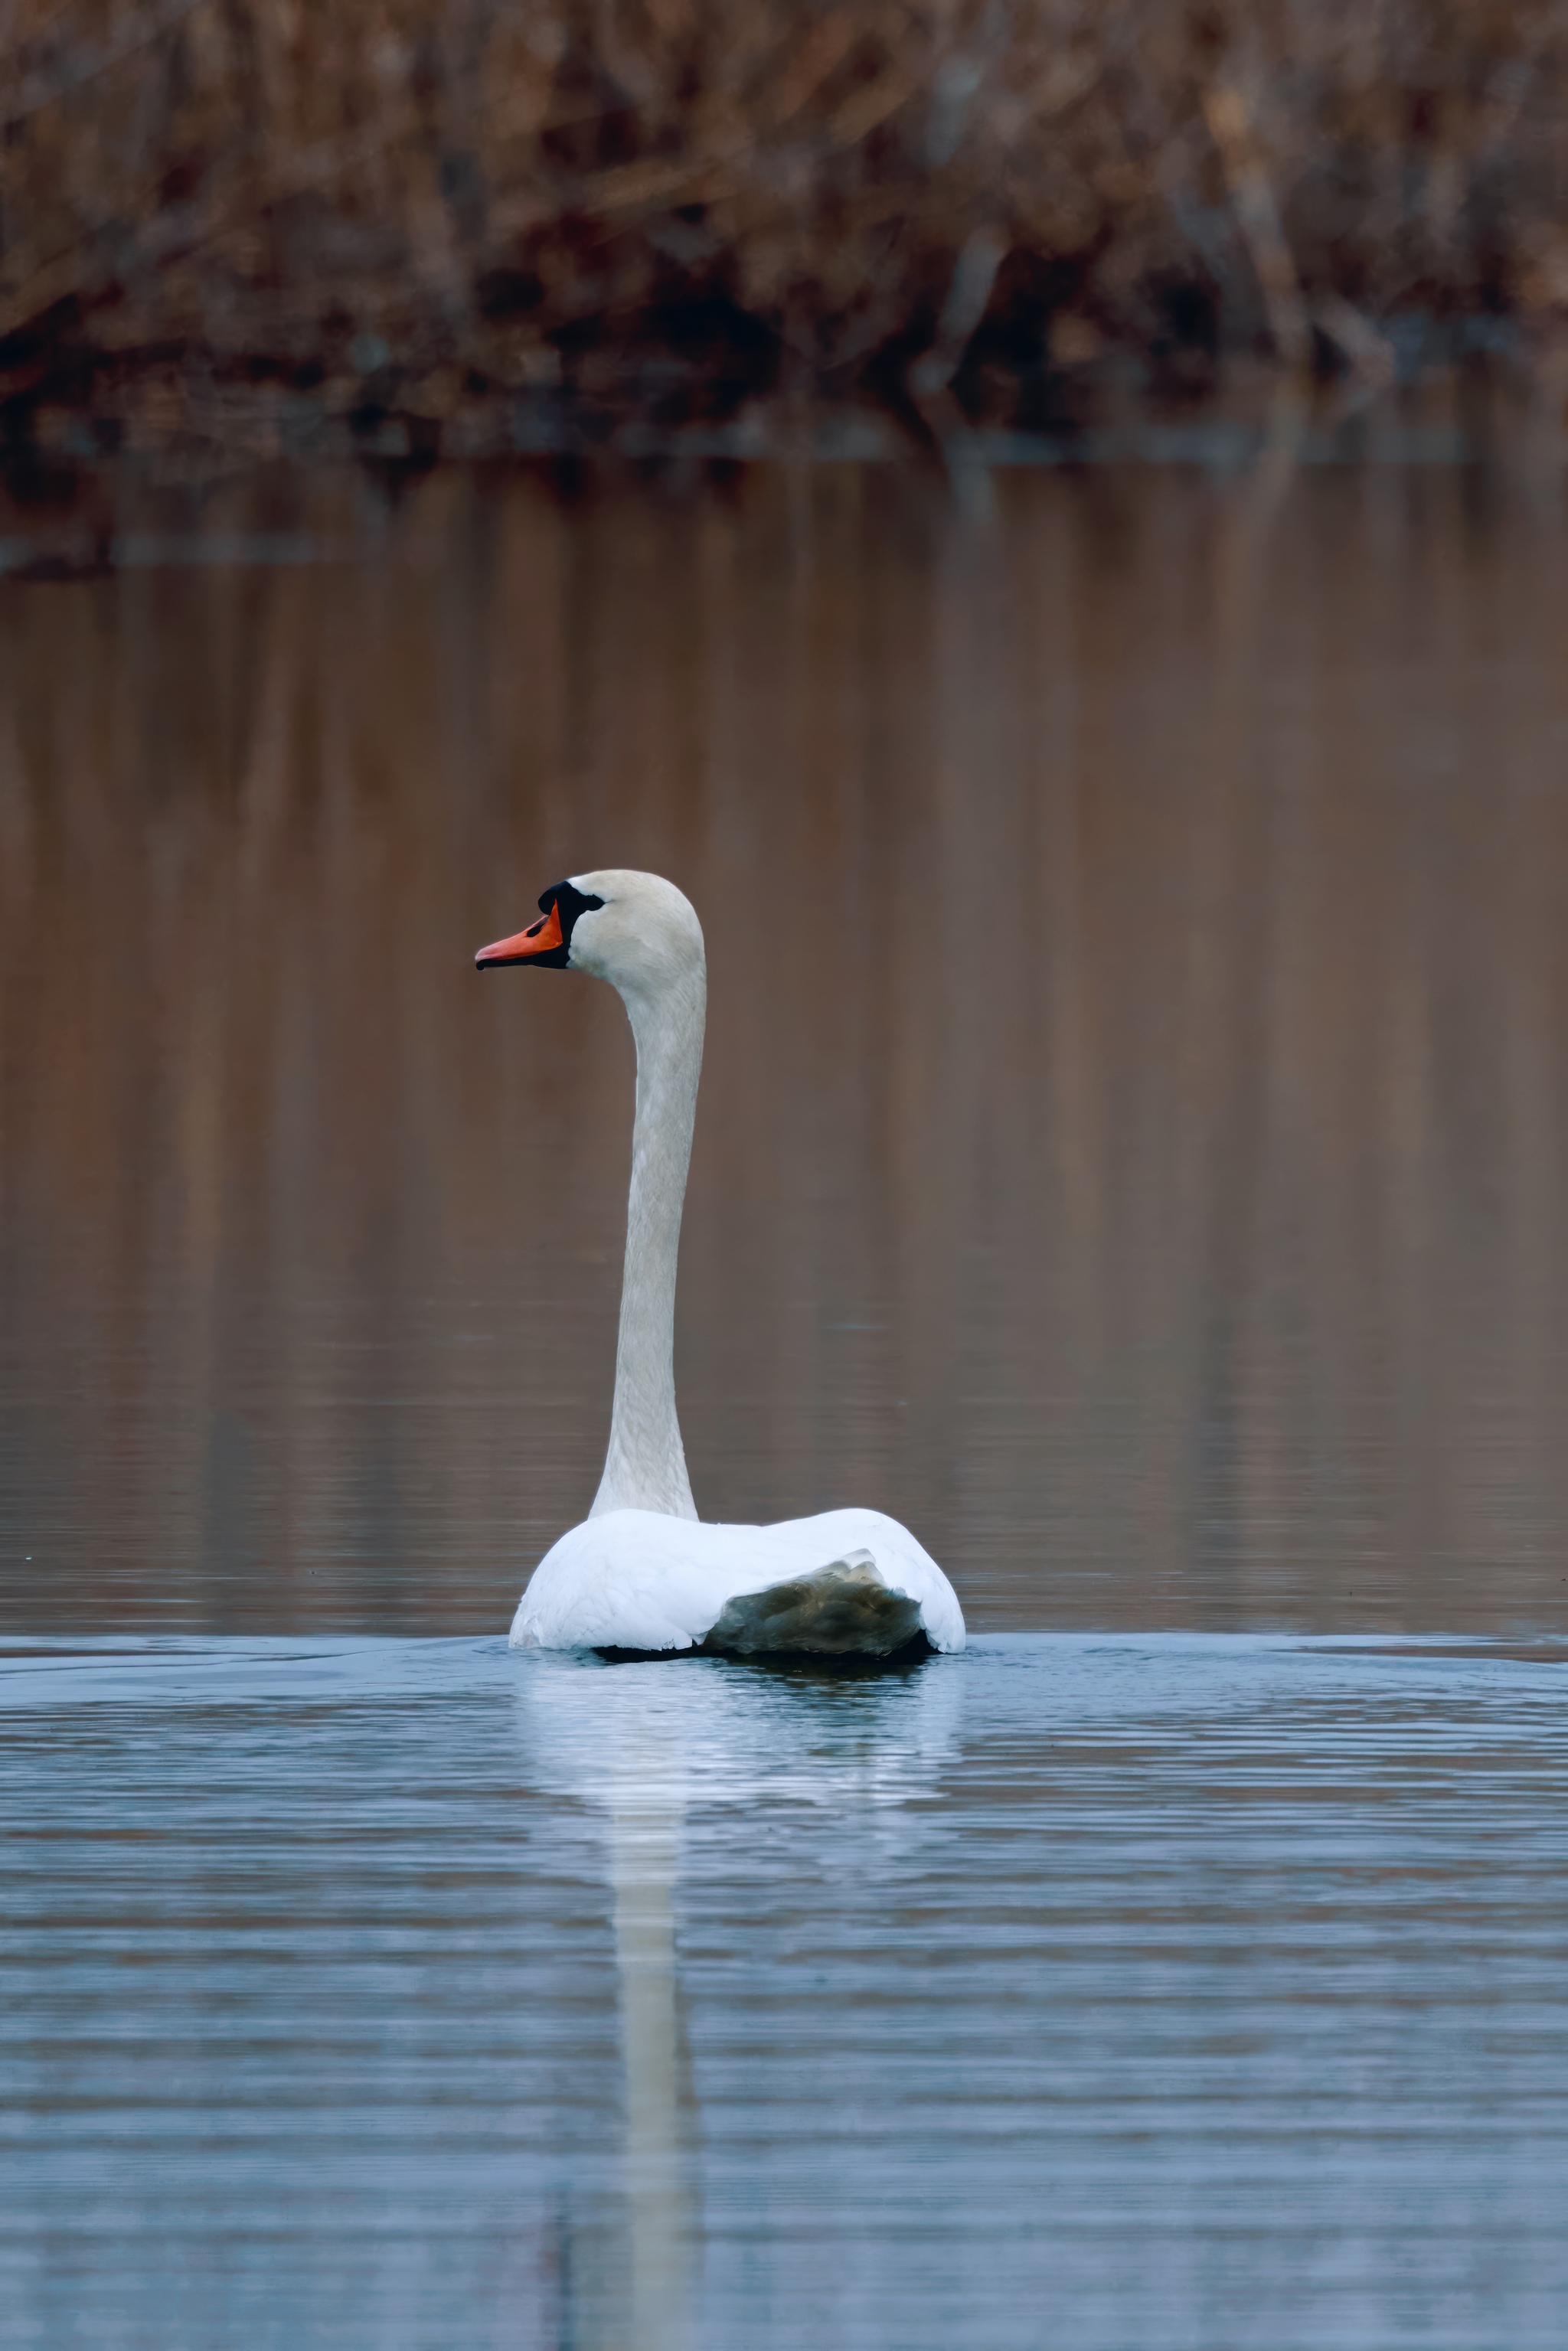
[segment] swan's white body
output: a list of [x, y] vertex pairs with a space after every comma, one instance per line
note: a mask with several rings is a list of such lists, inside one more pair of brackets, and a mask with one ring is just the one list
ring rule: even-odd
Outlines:
[[514, 1646], [620, 1648], [650, 1651], [687, 1649], [705, 1641], [731, 1603], [787, 1584], [809, 1583], [835, 1563], [873, 1562], [879, 1582], [915, 1604], [920, 1628], [938, 1650], [960, 1650], [966, 1638], [961, 1610], [946, 1577], [910, 1533], [891, 1518], [868, 1510], [846, 1509], [768, 1526], [710, 1524], [643, 1510], [619, 1510], [591, 1519], [561, 1537], [538, 1566], [516, 1612], [510, 1637]]
[[540, 899], [545, 919], [480, 954], [479, 966], [539, 960], [609, 979], [625, 1001], [637, 1049], [636, 1116], [612, 1429], [603, 1477], [589, 1519], [562, 1537], [539, 1563], [518, 1605], [509, 1636], [514, 1646], [674, 1652], [702, 1645], [754, 1655], [776, 1649], [884, 1654], [922, 1634], [935, 1649], [959, 1650], [966, 1640], [961, 1609], [946, 1575], [905, 1529], [878, 1512], [848, 1509], [765, 1527], [700, 1524], [692, 1499], [675, 1409], [673, 1362], [675, 1271], [706, 1016], [706, 966], [695, 911], [674, 886], [655, 876], [614, 869], [574, 877]]

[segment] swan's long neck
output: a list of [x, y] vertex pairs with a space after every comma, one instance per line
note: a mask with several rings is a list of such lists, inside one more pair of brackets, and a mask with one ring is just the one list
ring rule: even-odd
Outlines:
[[604, 1471], [591, 1517], [623, 1507], [695, 1519], [676, 1413], [673, 1363], [674, 1317], [680, 1224], [687, 1177], [706, 1016], [706, 977], [701, 961], [653, 996], [624, 994], [637, 1053], [636, 1104], [626, 1245], [611, 1435]]

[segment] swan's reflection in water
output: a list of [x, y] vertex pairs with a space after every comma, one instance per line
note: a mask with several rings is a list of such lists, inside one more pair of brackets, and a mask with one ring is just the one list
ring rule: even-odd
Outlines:
[[630, 2298], [633, 2341], [657, 2351], [680, 2351], [690, 2341], [691, 2272], [697, 2206], [688, 2097], [683, 2096], [684, 2067], [673, 1902], [678, 1863], [680, 1812], [665, 1800], [645, 1802], [632, 1791], [610, 1804], [610, 1849], [624, 2075], [624, 2173], [630, 2219]]
[[519, 1697], [520, 1722], [534, 1784], [601, 1806], [607, 1822], [623, 2065], [623, 2145], [629, 2339], [641, 2351], [685, 2351], [693, 2343], [702, 2238], [700, 2126], [688, 2053], [677, 1941], [682, 1862], [700, 1842], [714, 1808], [759, 1806], [757, 1834], [767, 1836], [767, 1806], [800, 1802], [838, 1812], [847, 1855], [869, 1833], [883, 1851], [898, 1834], [899, 1807], [933, 1791], [941, 1765], [956, 1751], [965, 1683], [963, 1659], [931, 1659], [913, 1670], [860, 1676], [699, 1659], [610, 1667], [591, 1658], [533, 1652]]

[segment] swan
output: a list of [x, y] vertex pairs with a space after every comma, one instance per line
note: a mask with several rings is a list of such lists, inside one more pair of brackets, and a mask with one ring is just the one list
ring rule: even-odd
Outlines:
[[919, 1646], [956, 1652], [966, 1643], [962, 1611], [946, 1576], [905, 1528], [880, 1512], [850, 1508], [767, 1526], [702, 1524], [694, 1507], [676, 1412], [673, 1357], [676, 1264], [706, 1020], [706, 964], [701, 924], [685, 895], [663, 877], [627, 869], [584, 872], [545, 890], [530, 926], [476, 953], [480, 971], [516, 966], [584, 971], [613, 985], [625, 1005], [636, 1046], [635, 1121], [613, 1402], [605, 1468], [587, 1520], [562, 1535], [539, 1562], [522, 1594], [509, 1632], [512, 1646], [660, 1654], [700, 1649], [744, 1656], [800, 1652], [883, 1656]]

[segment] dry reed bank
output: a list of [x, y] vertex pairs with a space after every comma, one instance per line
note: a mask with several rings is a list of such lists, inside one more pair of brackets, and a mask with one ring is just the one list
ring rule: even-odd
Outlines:
[[1377, 377], [1487, 346], [1530, 357], [1568, 329], [1568, 6], [1561, 0], [879, 0], [878, 5], [740, 0], [0, 0], [0, 405], [12, 443], [138, 447], [188, 434], [257, 449], [366, 444], [416, 455], [502, 444], [521, 394], [670, 422], [728, 413], [764, 393], [956, 400], [967, 413], [1025, 423], [1112, 382], [1201, 397], [1237, 354]]

